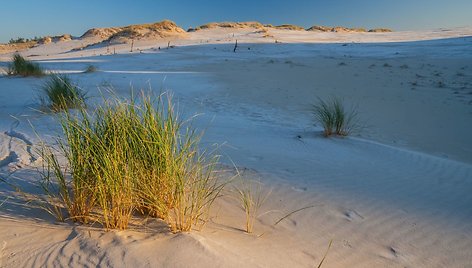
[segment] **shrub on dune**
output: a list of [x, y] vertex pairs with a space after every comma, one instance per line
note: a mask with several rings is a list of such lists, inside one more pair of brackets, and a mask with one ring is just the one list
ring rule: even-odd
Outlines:
[[50, 109], [55, 112], [61, 111], [70, 108], [77, 108], [83, 106], [85, 103], [85, 93], [77, 86], [73, 84], [68, 76], [64, 75], [54, 74], [48, 79], [42, 87], [41, 90], [40, 100], [42, 104]]
[[34, 76], [40, 76], [44, 75], [44, 73], [42, 69], [39, 65], [39, 64], [29, 61], [24, 58], [19, 54], [14, 54], [13, 57], [12, 61], [9, 66], [7, 72], [8, 75]]
[[[90, 114], [83, 108], [79, 109], [79, 114], [74, 115], [66, 111], [61, 120], [64, 138], [58, 140], [60, 153], [55, 153], [51, 146], [43, 146], [43, 156], [46, 160], [45, 170], [42, 174], [44, 188], [49, 195], [46, 208], [54, 214], [59, 214], [58, 219], [70, 219], [85, 223], [91, 221], [100, 223], [107, 228], [126, 229], [133, 214], [137, 213], [160, 218], [167, 222], [174, 232], [187, 231], [204, 222], [208, 211], [220, 192], [223, 186], [215, 176], [213, 171], [217, 158], [199, 150], [198, 145], [200, 137], [190, 126], [185, 125], [174, 111], [170, 97], [164, 102], [164, 95], [159, 96], [155, 102], [150, 96], [143, 93], [136, 101], [126, 101], [115, 98], [106, 102]], [[61, 157], [65, 159], [66, 166], [59, 165]], [[60, 185], [57, 189], [53, 185]]]
[[321, 124], [324, 130], [324, 135], [328, 137], [334, 134], [342, 136], [347, 136], [358, 128], [357, 110], [353, 109], [349, 111], [345, 108], [344, 104], [337, 98], [331, 98], [328, 102], [321, 99], [318, 100], [318, 103], [314, 105], [313, 109], [313, 113], [316, 120], [318, 122]]

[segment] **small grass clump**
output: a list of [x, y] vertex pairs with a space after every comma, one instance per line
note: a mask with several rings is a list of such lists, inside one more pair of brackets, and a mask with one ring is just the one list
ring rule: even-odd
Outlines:
[[85, 105], [85, 93], [77, 86], [73, 84], [68, 76], [58, 74], [54, 74], [48, 79], [42, 87], [41, 90], [40, 100], [43, 106], [47, 107], [53, 111], [57, 112], [71, 108], [77, 108]]
[[256, 181], [252, 181], [245, 179], [241, 179], [240, 185], [235, 187], [236, 191], [238, 195], [241, 206], [241, 208], [245, 211], [246, 227], [245, 229], [248, 234], [253, 232], [254, 223], [258, 216], [258, 212], [260, 208], [269, 196], [271, 192], [264, 193], [261, 182]]
[[8, 75], [20, 75], [25, 77], [28, 76], [35, 76], [39, 77], [44, 75], [44, 71], [42, 69], [39, 65], [39, 64], [31, 62], [32, 61], [27, 60], [19, 54], [17, 53], [13, 55], [13, 57], [12, 61], [9, 66], [7, 72]]
[[322, 126], [324, 130], [324, 135], [328, 137], [334, 134], [342, 136], [346, 136], [348, 135], [358, 128], [357, 112], [354, 108], [350, 111], [347, 111], [342, 102], [337, 98], [331, 98], [328, 102], [321, 99], [319, 99], [317, 104], [314, 105], [313, 109], [313, 113], [315, 118]]
[[[160, 95], [156, 101], [149, 95], [143, 93], [140, 98], [129, 101], [121, 100], [116, 97], [100, 106], [91, 115], [82, 107], [76, 116], [66, 111], [61, 119], [64, 138], [56, 140], [60, 148], [56, 153], [53, 147], [44, 145], [42, 155], [46, 159], [42, 174], [43, 187], [48, 195], [45, 205], [46, 209], [60, 219], [69, 219], [83, 223], [98, 222], [107, 228], [118, 229], [126, 229], [132, 216], [136, 214], [160, 218], [167, 222], [173, 232], [188, 231], [203, 223], [213, 202], [218, 197], [223, 186], [212, 172], [218, 157], [200, 151], [198, 147], [200, 136], [176, 114], [170, 97], [164, 102], [164, 95]], [[64, 159], [66, 164], [62, 166], [60, 159]]]
[[98, 69], [96, 66], [92, 65], [88, 65], [86, 69], [85, 68], [84, 73], [93, 73], [97, 71]]

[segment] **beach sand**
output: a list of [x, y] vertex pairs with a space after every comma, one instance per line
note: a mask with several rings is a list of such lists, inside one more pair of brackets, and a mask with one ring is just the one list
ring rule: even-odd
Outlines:
[[[46, 78], [25, 78], [0, 76], [0, 174], [6, 181], [0, 183], [0, 213], [0, 267], [59, 267], [66, 266], [147, 267], [317, 267], [332, 242], [322, 267], [465, 267], [472, 266], [472, 140], [472, 51], [472, 28], [462, 28], [445, 31], [363, 34], [311, 33], [296, 31], [272, 30], [270, 40], [251, 30], [217, 29], [194, 32], [184, 39], [174, 40], [175, 49], [164, 49], [168, 41], [135, 43], [138, 50], [130, 54], [128, 44], [114, 45], [117, 55], [106, 55], [104, 46], [67, 53], [77, 40], [41, 46], [22, 52], [48, 69], [66, 73], [89, 93], [91, 106], [100, 102], [98, 87], [112, 86], [120, 96], [128, 96], [131, 89], [170, 90], [184, 116], [198, 115], [193, 124], [205, 133], [201, 146], [216, 149], [222, 156], [222, 178], [229, 178], [239, 171], [243, 177], [260, 181], [269, 196], [261, 208], [252, 234], [245, 233], [244, 213], [229, 186], [212, 209], [209, 221], [202, 230], [174, 235], [162, 221], [136, 218], [128, 231], [118, 231], [58, 222], [44, 211], [25, 201], [25, 194], [42, 193], [36, 184], [42, 161], [35, 152], [40, 140], [32, 127], [45, 140], [61, 130], [53, 115], [40, 113], [36, 92]], [[348, 106], [357, 107], [363, 128], [349, 137], [323, 138], [321, 126], [315, 124], [311, 110], [318, 97], [325, 98], [340, 96]], [[100, 71], [87, 74], [81, 72], [91, 63]], [[12, 54], [3, 54], [0, 59], [7, 62]], [[239, 40], [237, 52], [233, 52], [235, 38]], [[21, 193], [7, 184], [20, 185]]]

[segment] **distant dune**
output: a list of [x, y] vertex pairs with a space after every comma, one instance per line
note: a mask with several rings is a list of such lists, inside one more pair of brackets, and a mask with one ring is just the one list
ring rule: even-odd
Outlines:
[[25, 50], [32, 47], [36, 45], [38, 43], [35, 41], [31, 41], [22, 43], [4, 44], [0, 44], [0, 54], [8, 53], [12, 52]]
[[265, 27], [266, 26], [259, 22], [211, 22], [213, 23], [209, 23], [202, 25], [201, 25], [195, 28], [189, 28], [188, 30], [189, 32], [208, 29], [223, 28], [250, 28], [261, 29]]
[[47, 36], [31, 41], [6, 44], [0, 44], [0, 54], [23, 51], [38, 45], [46, 45], [52, 43], [58, 43], [68, 41], [75, 39], [81, 40], [90, 39], [95, 39], [93, 43], [109, 42], [114, 44], [121, 43], [126, 43], [132, 40], [155, 40], [165, 38], [184, 38], [186, 35], [186, 31], [168, 19], [163, 21], [149, 24], [139, 24], [120, 27], [96, 28], [89, 29], [84, 34], [77, 38], [72, 37], [70, 34], [66, 34], [55, 36]]
[[204, 24], [194, 28], [190, 28], [186, 31], [174, 22], [169, 20], [164, 20], [159, 22], [147, 24], [138, 24], [120, 27], [93, 28], [88, 30], [78, 38], [74, 38], [69, 34], [65, 34], [57, 36], [46, 36], [37, 40], [25, 42], [8, 44], [0, 44], [0, 53], [7, 53], [17, 51], [21, 51], [35, 46], [39, 44], [43, 45], [68, 41], [74, 39], [82, 40], [87, 39], [95, 39], [94, 43], [108, 42], [113, 44], [128, 43], [132, 40], [157, 40], [165, 38], [186, 38], [187, 32], [191, 32], [221, 28], [246, 29], [252, 28], [261, 32], [266, 33], [271, 29], [277, 30], [300, 31], [325, 32], [337, 32], [341, 33], [360, 32], [392, 32], [392, 30], [384, 28], [378, 28], [367, 30], [364, 28], [355, 28], [320, 26], [316, 25], [306, 29], [300, 26], [291, 24], [274, 25], [270, 24], [263, 24], [257, 21], [239, 22], [215, 22]]
[[349, 32], [392, 32], [392, 29], [382, 28], [377, 28], [369, 30], [362, 28], [350, 28], [338, 26], [337, 27], [321, 26], [316, 25], [306, 29], [301, 26], [290, 24], [284, 24], [275, 26], [271, 24], [263, 24], [259, 22], [255, 21], [249, 22], [215, 22], [209, 23], [193, 28], [189, 28], [187, 32], [191, 32], [208, 29], [223, 28], [231, 28], [242, 29], [246, 28], [263, 29], [279, 29], [286, 30], [305, 31], [328, 32], [338, 32], [342, 33]]
[[187, 32], [173, 22], [169, 20], [165, 20], [163, 21], [150, 24], [143, 24], [131, 25], [123, 27], [99, 28], [94, 28], [87, 31], [80, 38], [97, 38], [102, 40], [100, 41], [108, 41], [114, 43], [123, 43], [127, 42], [132, 39], [142, 40], [143, 39], [154, 39], [172, 37], [185, 37], [186, 33]]
[[369, 32], [373, 33], [382, 32], [394, 32], [390, 29], [386, 28], [377, 28], [368, 30], [364, 28], [348, 28], [339, 26], [335, 27], [323, 26], [315, 25], [305, 30], [309, 31], [322, 32], [337, 32], [341, 33], [358, 32]]
[[13, 52], [17, 52], [25, 50], [34, 47], [38, 45], [48, 44], [54, 42], [63, 42], [72, 40], [74, 38], [69, 34], [62, 34], [64, 35], [54, 36], [47, 36], [37, 39], [33, 40], [29, 40], [20, 42], [4, 44], [0, 44], [0, 54]]
[[52, 42], [63, 42], [72, 40], [72, 36], [69, 34], [62, 34], [64, 35], [56, 36], [48, 36], [41, 38], [38, 42], [38, 44], [48, 44]]

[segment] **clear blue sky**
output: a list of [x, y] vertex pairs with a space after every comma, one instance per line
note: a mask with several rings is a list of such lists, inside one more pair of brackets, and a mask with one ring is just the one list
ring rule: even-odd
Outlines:
[[5, 42], [12, 38], [21, 37], [30, 38], [34, 36], [54, 35], [66, 33], [78, 36], [90, 28], [99, 27], [120, 26], [171, 19], [184, 28], [215, 21], [241, 21], [256, 20], [263, 23], [280, 24], [296, 24], [306, 27], [317, 25], [357, 27], [387, 27], [395, 30], [430, 29], [443, 27], [472, 26], [472, 0], [289, 0], [212, 0], [155, 1], [147, 0], [137, 1], [115, 0], [17, 0], [13, 1], [2, 1], [0, 8], [0, 42]]

